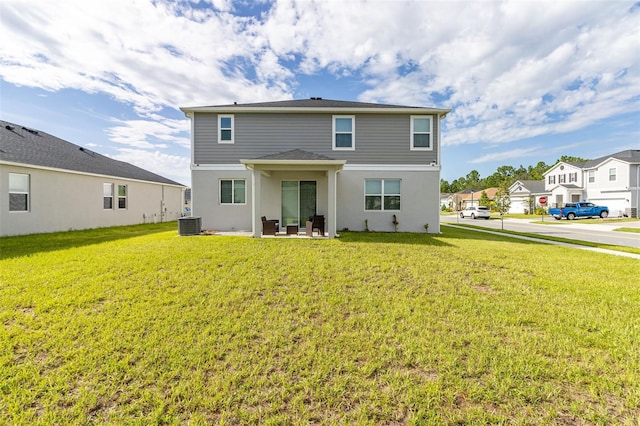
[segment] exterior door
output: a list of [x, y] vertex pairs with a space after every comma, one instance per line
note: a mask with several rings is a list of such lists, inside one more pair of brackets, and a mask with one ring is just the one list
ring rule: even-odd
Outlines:
[[316, 181], [282, 181], [281, 192], [282, 207], [281, 214], [281, 226], [293, 225], [304, 226], [307, 220], [311, 217], [316, 214], [317, 189], [317, 185]]

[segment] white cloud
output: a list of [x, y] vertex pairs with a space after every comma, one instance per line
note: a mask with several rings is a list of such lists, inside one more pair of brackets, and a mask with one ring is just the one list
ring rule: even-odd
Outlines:
[[183, 184], [190, 182], [190, 174], [189, 159], [182, 156], [170, 155], [158, 151], [152, 152], [140, 149], [124, 148], [119, 150], [119, 154], [112, 155], [108, 155], [109, 157], [120, 161], [124, 161]]

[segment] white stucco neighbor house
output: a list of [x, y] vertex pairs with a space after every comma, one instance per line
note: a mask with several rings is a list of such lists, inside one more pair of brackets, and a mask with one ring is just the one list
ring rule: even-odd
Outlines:
[[550, 207], [558, 207], [570, 202], [589, 201], [595, 204], [608, 206], [610, 216], [622, 216], [637, 217], [640, 210], [640, 150], [626, 150], [585, 162], [574, 163], [560, 162], [552, 167], [544, 173], [545, 183], [545, 191], [550, 194]]
[[343, 229], [355, 230], [424, 232], [427, 223], [429, 233], [440, 233], [440, 221], [441, 121], [450, 110], [446, 109], [379, 104], [311, 98], [300, 100], [180, 108], [191, 120], [192, 170], [192, 215], [201, 218], [203, 229], [225, 231], [250, 231], [254, 237], [262, 237], [264, 222], [277, 223], [278, 232], [302, 229], [310, 218], [322, 215], [325, 226], [321, 233], [330, 239]]
[[41, 131], [0, 120], [0, 236], [5, 236], [73, 230], [166, 221], [178, 219], [182, 211], [184, 185], [130, 164], [109, 158]]
[[510, 201], [511, 202], [510, 206], [509, 213], [533, 213], [535, 209], [541, 206], [540, 201], [540, 197], [544, 196], [549, 197], [551, 193], [547, 193], [545, 189], [545, 180], [517, 180], [509, 187]]

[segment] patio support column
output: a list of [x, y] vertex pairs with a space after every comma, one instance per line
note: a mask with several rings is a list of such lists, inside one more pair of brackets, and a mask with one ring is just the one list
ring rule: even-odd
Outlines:
[[262, 234], [261, 207], [261, 171], [255, 167], [252, 170], [252, 217], [253, 237], [260, 238]]
[[337, 223], [336, 219], [337, 211], [337, 170], [334, 168], [330, 168], [327, 173], [328, 177], [328, 206], [327, 229], [329, 238], [334, 238], [336, 235], [336, 231]]

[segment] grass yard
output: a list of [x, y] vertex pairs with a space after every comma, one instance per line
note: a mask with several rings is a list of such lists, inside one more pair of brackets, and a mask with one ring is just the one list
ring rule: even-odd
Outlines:
[[547, 245], [443, 226], [443, 234], [345, 233], [336, 240], [202, 236], [179, 237], [174, 223], [0, 239], [0, 423], [11, 424], [311, 424], [608, 424], [636, 425], [640, 420], [640, 267], [637, 260]]

